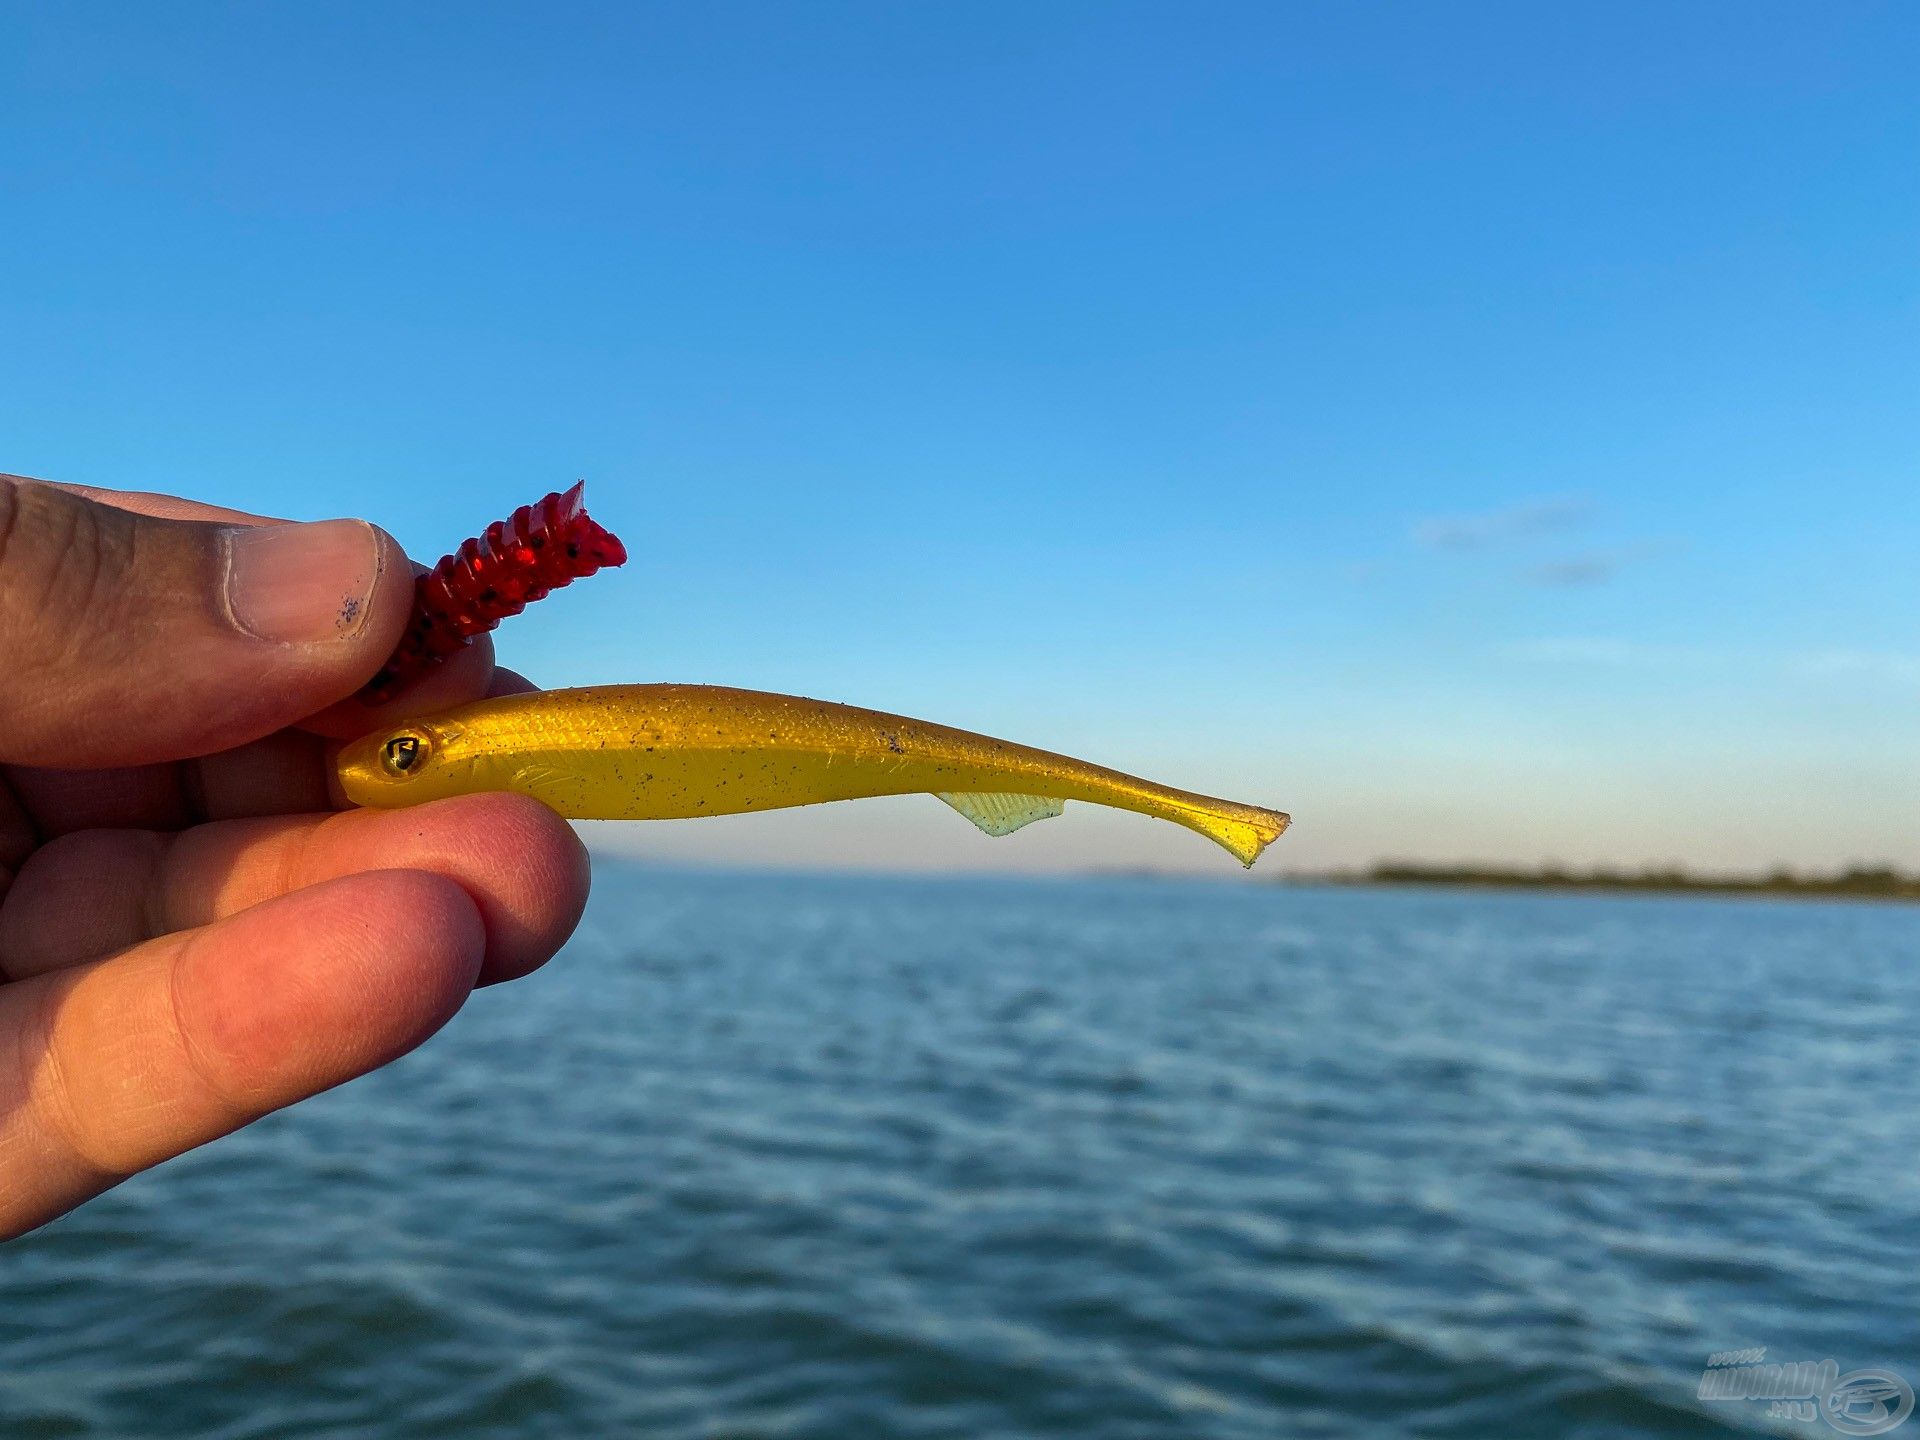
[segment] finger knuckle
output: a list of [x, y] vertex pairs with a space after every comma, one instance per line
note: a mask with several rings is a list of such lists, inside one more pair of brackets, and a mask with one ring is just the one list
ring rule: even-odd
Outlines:
[[0, 482], [0, 619], [15, 638], [24, 633], [53, 639], [44, 618], [96, 611], [111, 592], [112, 581], [127, 570], [130, 534], [106, 523], [102, 507], [49, 486], [9, 480]]

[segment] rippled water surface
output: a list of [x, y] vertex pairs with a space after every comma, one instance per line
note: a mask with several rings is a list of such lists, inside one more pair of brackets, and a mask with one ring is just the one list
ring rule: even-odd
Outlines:
[[1746, 1429], [1838, 1433], [1765, 1418], [1763, 1404], [1693, 1399], [1709, 1351], [1764, 1344], [1772, 1357], [1919, 1371], [1920, 910], [1856, 905], [1300, 889], [1191, 882], [835, 879], [653, 873], [604, 864], [581, 936], [539, 977], [479, 995], [449, 1031], [404, 1063], [150, 1176], [0, 1254], [0, 1436], [264, 1437], [1659, 1436]]

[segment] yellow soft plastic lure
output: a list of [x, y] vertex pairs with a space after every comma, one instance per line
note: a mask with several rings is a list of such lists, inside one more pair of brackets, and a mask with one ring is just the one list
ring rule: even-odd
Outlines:
[[1061, 813], [1065, 800], [1084, 801], [1173, 821], [1213, 839], [1248, 866], [1290, 823], [1285, 813], [1181, 791], [1063, 756], [931, 723], [811, 699], [712, 686], [654, 684], [582, 688], [482, 700], [359, 739], [341, 752], [337, 771], [347, 798], [363, 806], [394, 807], [476, 792], [511, 791], [534, 796], [565, 817], [584, 819], [668, 819], [751, 812], [884, 795], [927, 793], [937, 796], [991, 836]]

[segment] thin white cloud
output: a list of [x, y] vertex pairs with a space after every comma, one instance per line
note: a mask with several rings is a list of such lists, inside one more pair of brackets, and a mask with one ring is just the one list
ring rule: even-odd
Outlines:
[[1532, 566], [1524, 573], [1527, 579], [1538, 585], [1557, 587], [1577, 587], [1603, 584], [1613, 579], [1626, 562], [1617, 554], [1596, 552], [1557, 559]]
[[1730, 670], [1788, 676], [1805, 681], [1854, 681], [1920, 687], [1920, 654], [1895, 651], [1844, 649], [1772, 651], [1717, 650], [1698, 646], [1650, 643], [1613, 638], [1575, 636], [1519, 641], [1498, 648], [1504, 658], [1561, 666], [1654, 669], [1684, 666], [1693, 671]]
[[1463, 515], [1429, 517], [1414, 525], [1414, 539], [1425, 548], [1450, 551], [1478, 550], [1540, 534], [1563, 531], [1584, 525], [1592, 518], [1592, 502], [1576, 495], [1541, 499], [1495, 510]]
[[1501, 653], [1509, 658], [1550, 664], [1640, 668], [1699, 662], [1702, 653], [1690, 647], [1652, 644], [1604, 637], [1557, 637], [1517, 642], [1501, 647]]
[[1596, 550], [1564, 556], [1535, 564], [1523, 572], [1524, 578], [1537, 585], [1556, 587], [1594, 586], [1610, 582], [1624, 569], [1672, 547], [1648, 543], [1605, 550]]
[[1793, 669], [1810, 680], [1860, 678], [1903, 684], [1920, 685], [1920, 655], [1896, 652], [1849, 649], [1835, 649], [1805, 652], [1794, 657]]

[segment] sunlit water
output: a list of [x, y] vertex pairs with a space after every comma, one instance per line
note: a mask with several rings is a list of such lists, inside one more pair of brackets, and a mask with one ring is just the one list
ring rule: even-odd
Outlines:
[[409, 1061], [150, 1176], [0, 1254], [0, 1437], [884, 1437], [1659, 1436], [1742, 1428], [1837, 1433], [1765, 1417], [1765, 1404], [1694, 1399], [1709, 1351], [1765, 1344], [1771, 1357], [1920, 1371], [1920, 1064], [1920, 910], [1862, 905], [1296, 889], [1192, 882], [832, 879], [643, 872], [605, 863], [579, 939], [539, 977], [479, 995], [450, 1030]]

